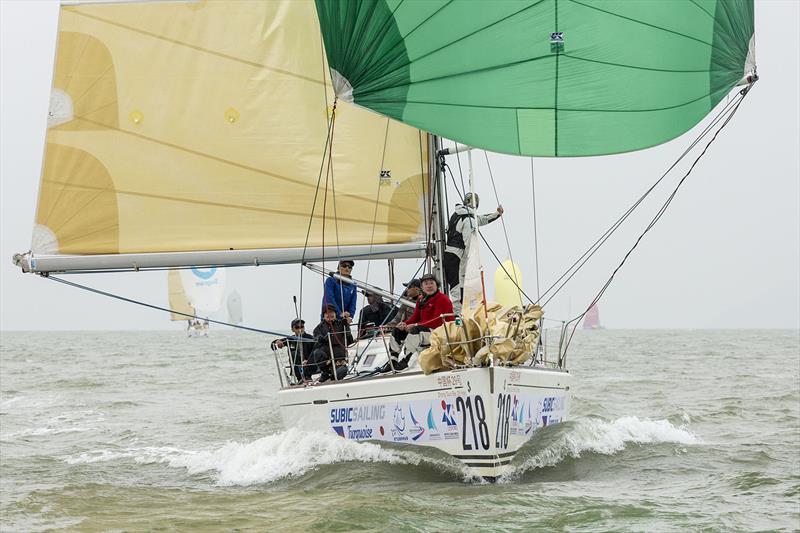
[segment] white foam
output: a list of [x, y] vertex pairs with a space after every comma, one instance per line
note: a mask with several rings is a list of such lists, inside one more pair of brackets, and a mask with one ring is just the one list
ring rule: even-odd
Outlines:
[[50, 418], [39, 427], [29, 428], [14, 432], [2, 437], [6, 440], [24, 437], [46, 436], [94, 431], [98, 429], [97, 426], [85, 424], [96, 424], [104, 421], [104, 414], [91, 410], [82, 410], [63, 413]]
[[193, 452], [171, 447], [143, 447], [139, 448], [129, 448], [117, 451], [104, 449], [100, 450], [95, 450], [61, 458], [68, 464], [88, 464], [100, 462], [106, 462], [125, 459], [131, 459], [137, 463], [146, 464], [168, 462], [171, 458], [193, 453]]
[[82, 427], [78, 426], [74, 427], [48, 427], [32, 428], [9, 434], [4, 438], [9, 440], [22, 437], [40, 436], [49, 435], [57, 435], [71, 433], [76, 433], [92, 431], [98, 429], [94, 427]]
[[626, 448], [627, 444], [670, 443], [686, 445], [702, 444], [702, 440], [684, 426], [676, 427], [667, 420], [640, 419], [634, 416], [627, 416], [609, 422], [598, 419], [577, 419], [558, 441], [541, 450], [518, 466], [510, 475], [510, 478], [530, 469], [556, 465], [567, 457], [578, 458], [584, 453], [597, 453], [605, 455], [612, 455]]
[[137, 447], [118, 450], [101, 449], [63, 457], [62, 460], [69, 464], [86, 464], [124, 460], [132, 460], [141, 464], [163, 463], [175, 468], [185, 468], [189, 474], [209, 473], [218, 484], [224, 486], [244, 486], [271, 482], [285, 477], [301, 475], [319, 466], [347, 461], [416, 464], [423, 462], [438, 463], [433, 459], [426, 458], [411, 451], [384, 449], [376, 444], [350, 441], [332, 434], [291, 429], [284, 432], [264, 437], [248, 443], [228, 442], [216, 450], [204, 451], [187, 450], [171, 447]]
[[250, 485], [270, 482], [289, 476], [298, 476], [321, 465], [347, 461], [419, 464], [423, 459], [414, 453], [384, 449], [376, 444], [350, 441], [331, 434], [290, 429], [284, 432], [264, 437], [249, 443], [228, 442], [218, 450], [188, 453], [169, 459], [169, 466], [186, 468], [190, 474], [210, 472], [220, 485]]

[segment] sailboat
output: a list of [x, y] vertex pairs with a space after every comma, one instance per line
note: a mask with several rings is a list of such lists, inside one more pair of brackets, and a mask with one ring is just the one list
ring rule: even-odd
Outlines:
[[599, 311], [598, 307], [596, 303], [593, 303], [589, 308], [584, 317], [583, 324], [583, 329], [603, 329], [600, 323], [599, 316]]
[[179, 271], [175, 270], [168, 270], [168, 298], [169, 308], [171, 309], [170, 316], [170, 321], [185, 321], [187, 325], [186, 333], [188, 337], [193, 337], [197, 336], [197, 331], [196, 326], [198, 322], [195, 310], [186, 294]]
[[233, 290], [227, 295], [226, 303], [228, 314], [228, 321], [230, 324], [237, 325], [243, 322], [242, 297], [237, 290]]
[[[231, 0], [198, 2], [70, 3], [62, 5], [44, 162], [31, 250], [13, 259], [24, 270], [57, 279], [59, 273], [323, 263], [327, 260], [424, 259], [423, 268], [440, 280], [447, 215], [444, 164], [453, 153], [475, 148], [516, 155], [561, 157], [611, 154], [657, 146], [690, 130], [730, 94], [755, 83], [752, 0], [716, 0], [658, 3], [634, 0], [618, 3], [535, 0], [516, 2], [425, 2], [336, 0], [255, 2]], [[373, 370], [387, 360], [385, 334], [352, 348], [347, 377], [312, 385], [294, 380], [288, 360], [275, 356], [282, 387], [277, 394], [285, 424], [330, 432], [355, 441], [372, 440], [438, 448], [462, 463], [469, 474], [491, 479], [504, 475], [519, 450], [539, 428], [567, 420], [573, 378], [566, 368], [566, 352], [545, 364], [532, 341], [520, 359], [503, 358], [497, 351], [525, 326], [536, 333], [542, 312], [535, 303], [492, 311], [485, 295], [478, 245], [469, 245], [463, 312], [439, 337], [437, 349], [466, 351], [469, 358], [440, 358], [443, 368], [429, 374], [419, 368], [379, 375]], [[489, 325], [504, 317], [514, 326], [499, 332]], [[444, 149], [444, 138], [462, 143], [463, 148]]]
[[[216, 267], [208, 268], [200, 268], [194, 267], [190, 269], [170, 270], [168, 276], [170, 309], [179, 313], [171, 312], [171, 320], [187, 320], [187, 337], [207, 337], [209, 332], [208, 315], [215, 313], [221, 308], [225, 286], [225, 271]], [[239, 314], [241, 314], [240, 302], [239, 300]], [[178, 305], [180, 309], [173, 306]]]

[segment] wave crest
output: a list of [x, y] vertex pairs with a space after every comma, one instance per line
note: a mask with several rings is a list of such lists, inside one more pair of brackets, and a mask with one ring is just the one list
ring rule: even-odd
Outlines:
[[249, 443], [228, 442], [218, 450], [187, 453], [168, 459], [169, 465], [173, 467], [185, 467], [190, 474], [211, 473], [217, 482], [224, 486], [268, 483], [285, 477], [301, 475], [319, 466], [347, 461], [419, 464], [422, 458], [413, 453], [382, 448], [378, 444], [353, 442], [330, 434], [290, 429], [284, 432], [264, 437]]
[[504, 478], [510, 480], [531, 469], [553, 466], [568, 458], [580, 458], [583, 453], [595, 453], [605, 455], [612, 455], [625, 449], [628, 444], [647, 444], [670, 443], [689, 445], [702, 444], [702, 440], [683, 425], [677, 427], [667, 420], [640, 419], [635, 416], [626, 416], [612, 421], [590, 418], [579, 419], [554, 428], [550, 441], [535, 437], [527, 446], [544, 445], [516, 466], [516, 468]]

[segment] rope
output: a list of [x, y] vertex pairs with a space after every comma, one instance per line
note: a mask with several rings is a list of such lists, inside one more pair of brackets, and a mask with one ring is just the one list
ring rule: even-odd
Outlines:
[[[458, 167], [461, 184], [461, 190], [465, 192], [466, 194], [467, 189], [464, 183], [463, 174], [461, 165], [460, 160], [460, 152], [456, 151], [456, 153]], [[456, 142], [455, 147], [457, 151], [458, 146]], [[463, 202], [463, 193], [461, 196]]]
[[[300, 281], [299, 285], [300, 301], [300, 307], [299, 312], [302, 317], [303, 293], [303, 270], [302, 266], [305, 261], [310, 235], [311, 228], [313, 221], [323, 170], [325, 166], [326, 154], [329, 150], [333, 129], [333, 125], [336, 111], [337, 99], [335, 98], [331, 115], [331, 119], [328, 122], [328, 128], [318, 178], [310, 216], [303, 248], [303, 253], [300, 264]], [[326, 114], [327, 112], [327, 101], [326, 103]]]
[[611, 226], [577, 259], [573, 263], [562, 275], [545, 290], [537, 300], [537, 304], [554, 289], [558, 287], [549, 298], [542, 303], [542, 307], [546, 306], [561, 290], [588, 261], [595, 253], [649, 195], [683, 159], [707, 134], [721, 119], [734, 102], [725, 106], [672, 164]]
[[536, 275], [537, 300], [541, 298], [540, 289], [540, 276], [538, 246], [538, 235], [536, 213], [535, 177], [534, 174], [534, 158], [530, 157], [531, 173], [532, 199], [533, 230], [534, 244], [535, 271]]
[[[369, 251], [372, 251], [374, 244], [374, 239], [377, 217], [380, 194], [382, 175], [384, 169], [385, 157], [388, 140], [389, 118], [387, 118], [385, 131], [383, 148], [380, 165], [379, 176], [376, 189], [375, 202], [370, 240], [370, 246]], [[372, 260], [368, 260], [367, 265], [367, 269], [365, 278], [365, 282], [369, 284], [369, 279]], [[365, 304], [366, 296], [362, 294], [362, 308]]]
[[518, 290], [520, 294], [524, 296], [531, 304], [537, 303], [527, 295], [514, 278], [510, 273], [506, 270], [501, 261], [488, 242], [482, 233], [478, 232], [480, 236], [487, 248], [500, 266]]
[[563, 355], [560, 357], [565, 357], [568, 348], [575, 333], [578, 323], [582, 319], [592, 306], [596, 304], [611, 284], [615, 276], [645, 236], [663, 216], [677, 194], [678, 191], [703, 156], [704, 156], [711, 145], [733, 117], [752, 86], [752, 83], [739, 92], [739, 98], [735, 100], [735, 105], [717, 130], [691, 165], [684, 175], [679, 181], [671, 193], [622, 259], [585, 311], [579, 315], [567, 322], [567, 328], [572, 323], [572, 329], [564, 347]]
[[[507, 247], [508, 254], [514, 269], [514, 274], [513, 279], [515, 287], [518, 289], [518, 296], [520, 301], [520, 305], [522, 305], [522, 298], [521, 289], [519, 289], [519, 282], [517, 278], [516, 265], [514, 262], [504, 217], [500, 216], [500, 218]], [[494, 179], [487, 152], [484, 150], [485, 157], [492, 187], [498, 205], [502, 205], [499, 199]], [[538, 289], [538, 262], [537, 264], [537, 291]], [[503, 268], [504, 272], [507, 269]]]
[[283, 337], [302, 342], [313, 342], [308, 340], [279, 332], [234, 324], [198, 316], [155, 305], [114, 294], [91, 287], [66, 280], [52, 275], [42, 277], [70, 286], [115, 299], [153, 309], [178, 315], [196, 319], [201, 318], [207, 322], [244, 330]]

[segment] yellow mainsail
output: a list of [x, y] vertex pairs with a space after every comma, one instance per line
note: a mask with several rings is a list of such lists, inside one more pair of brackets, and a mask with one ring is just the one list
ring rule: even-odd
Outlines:
[[334, 95], [324, 57], [314, 2], [305, 0], [251, 1], [219, 1], [92, 4], [62, 7], [44, 162], [32, 249], [34, 254], [128, 254], [362, 245], [418, 242], [425, 239], [425, 199], [428, 191], [427, 134], [346, 103], [338, 103], [333, 131], [331, 173], [327, 172], [325, 149]]

